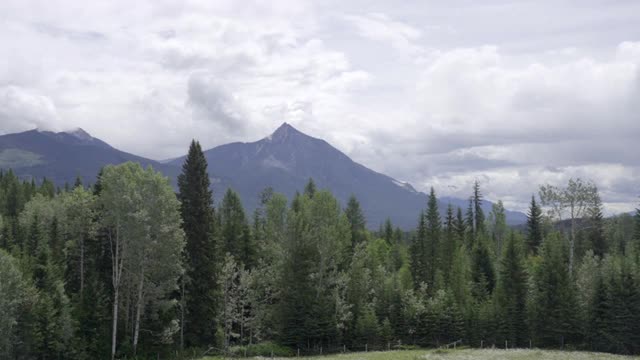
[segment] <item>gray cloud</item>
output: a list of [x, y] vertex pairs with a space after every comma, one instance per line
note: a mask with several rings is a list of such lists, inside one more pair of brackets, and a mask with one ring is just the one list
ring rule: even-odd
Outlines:
[[630, 210], [637, 201], [640, 163], [632, 151], [640, 138], [640, 26], [640, 2], [629, 0], [606, 2], [595, 0], [516, 2], [490, 1], [407, 1], [395, 4], [384, 0], [236, 2], [230, 1], [144, 1], [134, 8], [123, 0], [99, 4], [69, 0], [52, 3], [6, 0], [0, 7], [0, 133], [20, 131], [35, 127], [65, 129], [79, 126], [121, 149], [159, 159], [183, 155], [191, 138], [199, 138], [206, 148], [231, 141], [251, 141], [267, 135], [285, 120], [314, 136], [326, 139], [361, 163], [426, 190], [433, 184], [441, 195], [467, 196], [472, 182], [480, 178], [489, 199], [502, 199], [512, 208], [523, 208], [539, 183], [565, 183], [571, 175], [594, 179], [610, 211]]

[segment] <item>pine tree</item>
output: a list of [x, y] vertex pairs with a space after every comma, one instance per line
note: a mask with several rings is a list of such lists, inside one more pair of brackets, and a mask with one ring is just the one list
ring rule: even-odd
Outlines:
[[599, 196], [595, 196], [593, 207], [589, 211], [589, 216], [590, 226], [588, 235], [594, 254], [602, 258], [607, 251], [608, 245], [605, 237], [604, 222], [604, 218], [602, 210], [602, 203]]
[[524, 346], [528, 333], [526, 321], [526, 310], [527, 284], [528, 278], [526, 272], [522, 254], [514, 233], [512, 232], [507, 241], [500, 263], [500, 267], [498, 281], [496, 289], [496, 298], [498, 313], [498, 320], [500, 332], [505, 340], [508, 340], [513, 347]]
[[636, 213], [634, 216], [634, 224], [635, 222], [634, 231], [634, 237], [635, 250], [639, 257], [640, 257], [640, 208], [638, 208], [637, 210], [636, 208]]
[[432, 186], [428, 199], [427, 206], [427, 211], [425, 215], [426, 221], [426, 239], [427, 243], [426, 248], [426, 254], [425, 262], [427, 274], [427, 283], [431, 292], [435, 289], [436, 277], [437, 270], [439, 269], [439, 251], [438, 246], [441, 240], [441, 220], [438, 208], [437, 198], [434, 190]]
[[454, 253], [458, 246], [453, 209], [452, 205], [448, 204], [445, 222], [445, 227], [444, 234], [440, 248], [441, 270], [442, 268], [446, 283], [449, 283], [449, 276], [452, 266]]
[[466, 230], [467, 232], [467, 227], [464, 220], [462, 212], [462, 210], [459, 206], [456, 213], [456, 217], [454, 221], [454, 227], [457, 238], [457, 240], [461, 243], [463, 243], [465, 238]]
[[473, 207], [474, 215], [475, 233], [476, 235], [480, 234], [484, 234], [485, 230], [485, 216], [482, 207], [483, 196], [480, 190], [480, 185], [477, 179], [474, 183], [473, 192]]
[[220, 218], [221, 238], [224, 252], [230, 254], [239, 262], [250, 268], [253, 266], [255, 259], [255, 249], [253, 245], [249, 227], [239, 195], [235, 191], [228, 189], [223, 198], [220, 210]]
[[495, 286], [495, 271], [493, 265], [492, 259], [485, 240], [481, 238], [477, 241], [472, 253], [472, 277], [474, 284], [474, 291], [476, 298], [481, 300], [486, 298], [492, 293]]
[[470, 196], [467, 209], [465, 215], [465, 225], [468, 231], [466, 235], [467, 239], [466, 243], [469, 249], [473, 249], [477, 235], [477, 230], [475, 220], [473, 200]]
[[385, 240], [390, 247], [393, 243], [393, 231], [394, 233], [393, 225], [390, 218], [387, 218], [385, 221], [382, 235]]
[[181, 203], [181, 213], [186, 241], [186, 263], [188, 284], [186, 288], [186, 318], [183, 324], [185, 338], [187, 346], [205, 346], [214, 343], [218, 302], [219, 287], [218, 283], [219, 263], [222, 258], [218, 253], [218, 249], [215, 238], [213, 199], [207, 167], [207, 162], [199, 143], [194, 140], [191, 144], [187, 157], [183, 166], [182, 173], [178, 178], [179, 193], [178, 197]]
[[542, 242], [542, 211], [536, 202], [535, 197], [536, 196], [532, 196], [531, 202], [527, 216], [526, 228], [527, 232], [527, 243], [529, 253], [537, 254], [538, 248]]
[[568, 268], [567, 249], [563, 247], [561, 237], [557, 234], [553, 234], [545, 239], [541, 248], [541, 261], [534, 274], [534, 286], [532, 300], [531, 322], [534, 341], [538, 346], [555, 347], [561, 347], [576, 340], [577, 330], [577, 314], [576, 310], [577, 304], [575, 284], [572, 280]]
[[426, 217], [423, 210], [420, 214], [418, 227], [416, 233], [413, 238], [410, 251], [411, 267], [411, 271], [414, 281], [415, 288], [419, 288], [422, 283], [428, 283], [428, 278], [427, 249], [427, 230]]
[[305, 186], [304, 190], [304, 194], [310, 198], [314, 198], [313, 197], [317, 191], [317, 188], [315, 183], [313, 179], [311, 178], [310, 178]]
[[348, 201], [347, 208], [345, 209], [345, 213], [350, 224], [351, 232], [351, 246], [353, 252], [357, 245], [365, 240], [366, 222], [360, 206], [360, 204], [354, 195], [351, 195]]

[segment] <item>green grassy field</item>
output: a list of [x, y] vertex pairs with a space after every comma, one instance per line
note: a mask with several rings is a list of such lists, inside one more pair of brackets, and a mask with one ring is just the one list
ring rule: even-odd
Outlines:
[[[303, 357], [307, 359], [330, 360], [439, 360], [619, 360], [640, 359], [640, 357], [634, 357], [599, 353], [583, 352], [572, 352], [541, 350], [520, 350], [463, 349], [459, 350], [421, 350], [401, 351], [356, 353], [309, 357]], [[204, 360], [219, 360], [224, 358], [216, 357], [209, 357]]]

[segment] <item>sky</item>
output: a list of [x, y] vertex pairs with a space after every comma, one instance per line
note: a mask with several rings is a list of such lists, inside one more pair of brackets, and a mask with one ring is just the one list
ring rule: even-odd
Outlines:
[[311, 1], [231, 1], [215, 0], [66, 1], [1, 0], [0, 13], [0, 134], [39, 128], [60, 131], [80, 127], [117, 148], [154, 159], [166, 159], [184, 154], [192, 137], [208, 148], [233, 141], [255, 141], [268, 135], [285, 121], [307, 134], [324, 139], [361, 164], [427, 191], [432, 185], [440, 195], [468, 198], [473, 180], [479, 180], [488, 200], [502, 199], [508, 209], [523, 210], [540, 184], [564, 185], [572, 176], [592, 180], [599, 188], [608, 213], [630, 211], [638, 204], [640, 192], [640, 156], [636, 154], [640, 133], [640, 0], [512, 1], [503, 0]]

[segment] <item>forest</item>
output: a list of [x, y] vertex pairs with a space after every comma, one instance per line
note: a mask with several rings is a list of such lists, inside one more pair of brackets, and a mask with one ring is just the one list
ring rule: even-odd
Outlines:
[[193, 141], [178, 180], [177, 190], [158, 172], [131, 162], [103, 168], [89, 187], [81, 181], [59, 188], [47, 179], [20, 180], [11, 170], [0, 172], [0, 359], [128, 359], [191, 358], [205, 354], [272, 355], [318, 354], [342, 349], [432, 347], [457, 342], [472, 347], [542, 348], [640, 354], [640, 211], [605, 218], [597, 186], [589, 180], [573, 179], [561, 187], [543, 184], [533, 189], [526, 225], [507, 227], [504, 207], [499, 200], [488, 214], [482, 210], [482, 189], [476, 181], [465, 209], [449, 207], [442, 218], [435, 190], [431, 189], [424, 211], [416, 215], [416, 228], [405, 232], [390, 223], [368, 224], [355, 196], [342, 205], [330, 192], [316, 187], [312, 179], [292, 200], [267, 188], [259, 195], [260, 207], [248, 215], [237, 193], [212, 194], [206, 160], [198, 142]]

